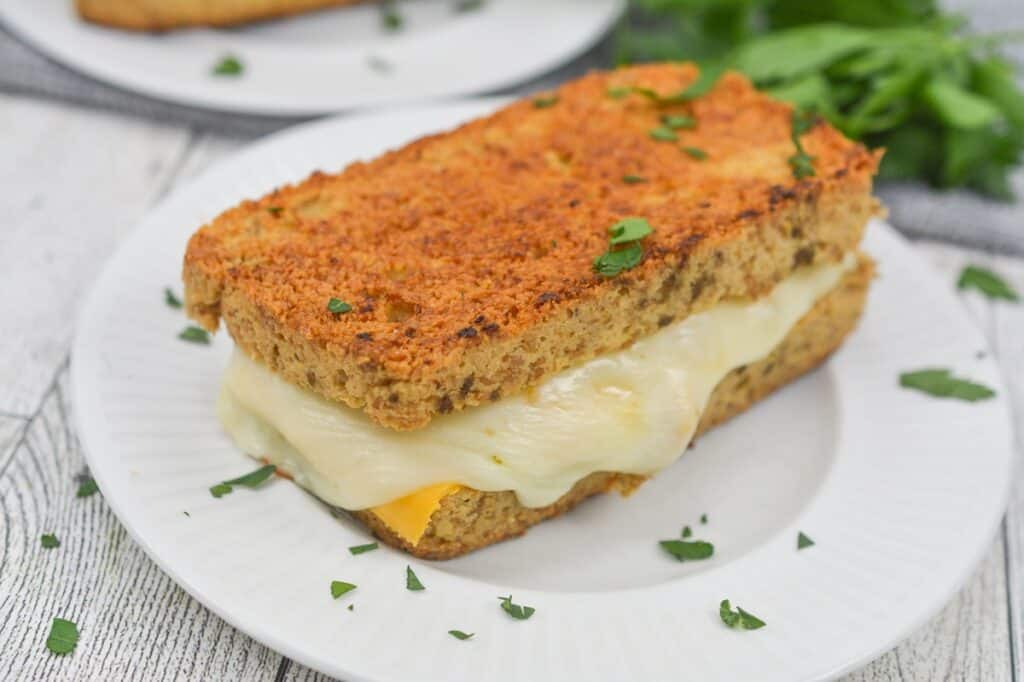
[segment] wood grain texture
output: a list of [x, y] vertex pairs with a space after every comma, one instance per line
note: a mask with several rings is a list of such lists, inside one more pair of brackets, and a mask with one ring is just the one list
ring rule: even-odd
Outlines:
[[175, 177], [179, 158], [192, 138], [189, 132], [99, 113], [73, 110], [0, 94], [0, 127], [3, 153], [0, 157], [0, 211], [5, 224], [0, 231], [0, 289], [8, 294], [0, 298], [0, 316], [8, 332], [0, 336], [0, 413], [31, 415], [53, 378], [55, 369], [66, 354], [79, 303], [115, 245]]

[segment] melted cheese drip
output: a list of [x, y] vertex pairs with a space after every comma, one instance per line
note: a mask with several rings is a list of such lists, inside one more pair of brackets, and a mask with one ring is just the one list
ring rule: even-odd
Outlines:
[[842, 264], [808, 267], [781, 282], [769, 295], [755, 301], [724, 303], [671, 325], [629, 347], [559, 373], [530, 392], [434, 419], [426, 428], [402, 432], [380, 427], [358, 410], [328, 401], [289, 384], [236, 350], [225, 376], [217, 410], [223, 426], [241, 449], [278, 465], [299, 483], [330, 504], [349, 509], [376, 507], [383, 520], [405, 537], [418, 540], [441, 498], [460, 484], [483, 491], [512, 490], [524, 506], [539, 507], [553, 503], [583, 477], [598, 471], [651, 475], [676, 460], [691, 440], [712, 390], [729, 371], [767, 356], [820, 297], [829, 292], [856, 262], [851, 254]]

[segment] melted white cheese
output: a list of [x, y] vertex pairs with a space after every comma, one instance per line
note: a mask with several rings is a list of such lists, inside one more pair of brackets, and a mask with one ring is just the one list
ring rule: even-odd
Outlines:
[[328, 401], [289, 384], [236, 350], [225, 376], [217, 411], [223, 426], [242, 450], [276, 464], [328, 503], [351, 510], [380, 505], [436, 483], [453, 482], [484, 491], [513, 490], [523, 505], [537, 508], [554, 502], [582, 478], [598, 470], [649, 475], [676, 461], [690, 441], [713, 389], [729, 371], [767, 356], [820, 297], [831, 290], [856, 261], [851, 254], [842, 264], [817, 266], [795, 273], [760, 300], [724, 303], [669, 326], [627, 348], [557, 374], [530, 392], [437, 418], [420, 430], [401, 432], [375, 425], [361, 411]]

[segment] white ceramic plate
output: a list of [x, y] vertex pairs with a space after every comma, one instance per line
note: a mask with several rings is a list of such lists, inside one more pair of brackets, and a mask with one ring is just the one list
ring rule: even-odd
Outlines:
[[[231, 347], [221, 336], [208, 348], [175, 339], [186, 320], [162, 302], [164, 286], [178, 286], [181, 256], [190, 232], [225, 207], [321, 168], [329, 171], [485, 112], [497, 104], [485, 101], [318, 122], [271, 137], [215, 168], [156, 207], [109, 263], [83, 310], [73, 351], [73, 390], [80, 436], [104, 496], [129, 531], [161, 567], [212, 611], [262, 642], [312, 667], [348, 680], [688, 679], [706, 681], [824, 679], [851, 669], [886, 651], [949, 600], [989, 545], [1006, 501], [1011, 459], [1009, 416], [1003, 398], [974, 404], [936, 399], [897, 387], [898, 372], [929, 366], [947, 366], [1003, 391], [982, 337], [957, 304], [951, 282], [937, 278], [888, 226], [874, 223], [865, 246], [878, 261], [880, 272], [859, 330], [827, 365], [705, 437], [678, 462], [626, 500], [606, 495], [515, 540], [445, 563], [423, 562], [388, 548], [354, 557], [345, 548], [370, 540], [361, 526], [334, 518], [315, 500], [285, 480], [213, 500], [207, 487], [255, 468], [223, 435], [213, 414], [218, 381]], [[714, 559], [682, 565], [661, 552], [656, 541], [677, 536], [685, 523], [716, 545]], [[766, 619], [768, 627], [755, 632], [730, 631], [719, 622], [718, 603], [725, 597]], [[538, 612], [527, 622], [514, 621], [501, 611], [496, 596], [509, 593]], [[411, 563], [428, 590], [418, 593], [405, 590], [405, 566]], [[328, 586], [335, 579], [356, 583], [359, 589], [335, 602]], [[807, 532], [818, 544], [797, 552], [797, 531]], [[477, 634], [471, 641], [457, 641], [446, 633], [453, 628]]]
[[[573, 58], [595, 43], [621, 14], [625, 0], [487, 0], [482, 9], [456, 14], [453, 0], [415, 0], [398, 5], [405, 20], [401, 32], [383, 31], [378, 7], [369, 5], [334, 9], [227, 30], [190, 30], [156, 34], [141, 34], [103, 28], [78, 19], [71, 0], [0, 0], [0, 19], [36, 47], [73, 68], [118, 86], [179, 103], [230, 111], [278, 115], [313, 115], [359, 107], [493, 91], [542, 74]], [[238, 55], [246, 69], [238, 78], [211, 75], [212, 67], [226, 54]]]

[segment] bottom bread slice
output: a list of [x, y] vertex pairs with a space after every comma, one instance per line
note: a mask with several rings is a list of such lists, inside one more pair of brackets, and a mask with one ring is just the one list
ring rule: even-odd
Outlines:
[[[431, 516], [427, 530], [415, 545], [402, 538], [371, 510], [348, 512], [367, 525], [379, 539], [421, 558], [448, 559], [524, 533], [530, 526], [568, 511], [585, 499], [596, 494], [616, 490], [625, 495], [641, 484], [646, 477], [610, 472], [597, 472], [584, 478], [553, 504], [537, 508], [523, 507], [511, 491], [485, 492], [463, 487], [445, 496]], [[733, 370], [718, 384], [709, 401], [697, 430], [698, 435], [740, 413], [762, 398], [817, 366], [836, 350], [855, 326], [861, 314], [873, 271], [871, 261], [862, 257], [857, 267], [849, 272], [832, 291], [818, 301], [771, 353], [759, 361]]]

